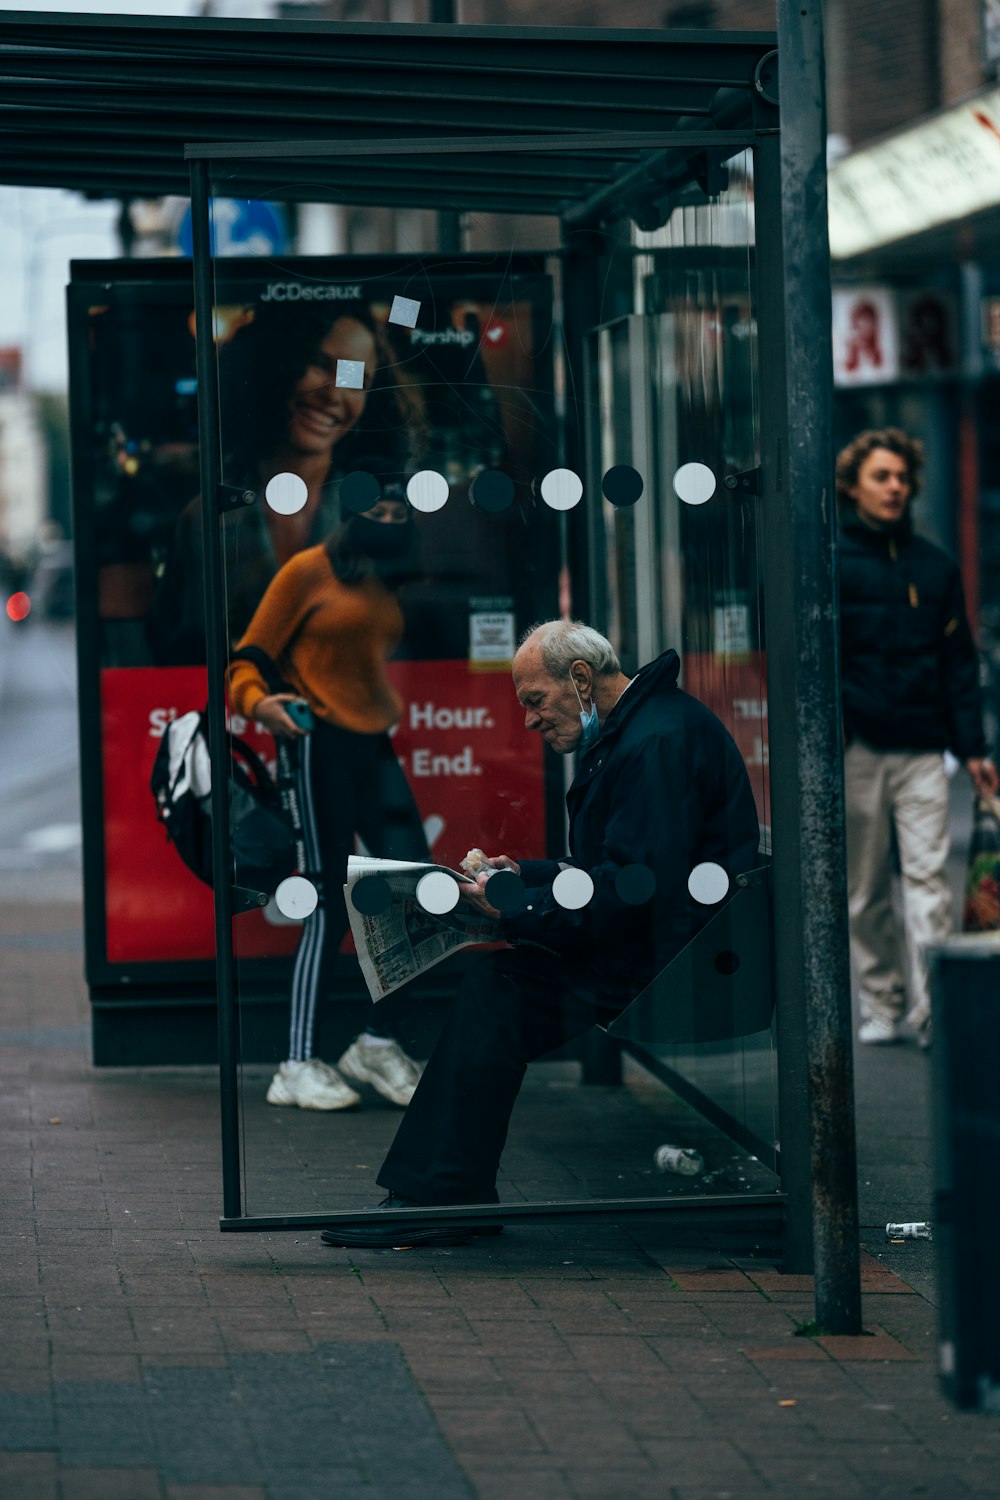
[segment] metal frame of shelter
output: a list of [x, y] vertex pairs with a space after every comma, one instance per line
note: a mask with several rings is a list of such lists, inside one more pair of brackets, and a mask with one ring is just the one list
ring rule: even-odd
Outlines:
[[[195, 235], [194, 277], [199, 327], [211, 326], [210, 188], [214, 168], [238, 163], [244, 191], [363, 203], [557, 215], [563, 223], [565, 266], [584, 288], [595, 258], [587, 238], [620, 210], [661, 223], [684, 194], [738, 149], [753, 147], [760, 360], [762, 370], [759, 501], [767, 518], [763, 564], [768, 616], [767, 672], [770, 725], [779, 1097], [787, 1270], [816, 1270], [831, 1292], [817, 1312], [834, 1331], [856, 1331], [859, 1315], [838, 701], [829, 402], [829, 313], [820, 0], [779, 0], [777, 45], [783, 59], [779, 107], [776, 38], [771, 34], [198, 20], [10, 14], [0, 17], [0, 128], [6, 148], [0, 180], [123, 198], [191, 192]], [[217, 935], [226, 1228], [290, 1227], [320, 1219], [241, 1219], [230, 900], [225, 838], [216, 838]], [[218, 492], [218, 388], [211, 347], [198, 346], [203, 495]], [[211, 738], [220, 765], [224, 754], [222, 613], [210, 608]], [[660, 1210], [662, 1199], [597, 1204], [517, 1205], [516, 1217]], [[204, 507], [208, 602], [217, 603], [221, 566], [215, 513]], [[229, 822], [223, 777], [216, 777], [213, 816], [220, 832]], [[702, 1223], [727, 1206], [708, 1199], [681, 1212]], [[435, 1217], [473, 1219], [469, 1210], [437, 1209]], [[322, 1216], [328, 1222], [364, 1217], [345, 1213]]]

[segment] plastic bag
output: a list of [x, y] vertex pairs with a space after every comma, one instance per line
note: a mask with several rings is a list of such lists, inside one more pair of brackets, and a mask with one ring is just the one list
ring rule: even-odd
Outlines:
[[963, 916], [963, 932], [1000, 931], [1000, 797], [977, 796], [974, 806], [974, 821], [966, 877]]

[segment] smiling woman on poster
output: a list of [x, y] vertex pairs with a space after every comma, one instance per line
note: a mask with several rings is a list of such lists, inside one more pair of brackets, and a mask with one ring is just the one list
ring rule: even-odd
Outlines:
[[[228, 514], [221, 520], [229, 639], [239, 639], [276, 570], [303, 548], [318, 544], [337, 522], [336, 483], [362, 452], [372, 451], [402, 469], [421, 449], [422, 420], [416, 406], [387, 367], [389, 356], [380, 330], [366, 302], [256, 306], [252, 320], [222, 348], [219, 359], [223, 483], [255, 491], [257, 502]], [[148, 622], [149, 642], [157, 665], [199, 665], [205, 661], [202, 579], [202, 504], [200, 496], [183, 510]], [[305, 486], [305, 501], [293, 514], [281, 513], [265, 501], [267, 483], [278, 475], [295, 475]], [[360, 390], [336, 384], [337, 361], [364, 365], [365, 377]]]

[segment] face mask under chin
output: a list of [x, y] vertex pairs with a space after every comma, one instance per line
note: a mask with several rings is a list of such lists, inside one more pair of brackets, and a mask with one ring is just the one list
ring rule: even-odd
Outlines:
[[584, 753], [594, 744], [600, 735], [601, 729], [595, 703], [592, 701], [589, 710], [585, 709], [575, 681], [570, 673], [570, 679], [576, 693], [580, 707], [580, 716], [582, 728], [581, 738], [576, 748], [579, 753]]

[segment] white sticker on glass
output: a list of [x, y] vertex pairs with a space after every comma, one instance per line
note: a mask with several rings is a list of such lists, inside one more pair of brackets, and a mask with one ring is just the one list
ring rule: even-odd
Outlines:
[[338, 359], [336, 363], [335, 386], [341, 388], [360, 390], [364, 388], [365, 369], [363, 361], [359, 361]]
[[688, 890], [693, 899], [704, 905], [715, 905], [725, 897], [729, 889], [729, 876], [723, 867], [713, 862], [703, 862], [693, 868], [688, 879]]
[[421, 305], [420, 301], [396, 295], [393, 298], [387, 322], [410, 328], [415, 328]]
[[581, 500], [583, 493], [583, 482], [573, 470], [560, 468], [548, 472], [541, 481], [540, 492], [544, 503], [554, 510], [563, 511], [573, 508]]
[[289, 472], [280, 472], [271, 477], [265, 488], [265, 499], [270, 508], [279, 514], [290, 515], [300, 511], [306, 504], [308, 497], [308, 490], [305, 482], [299, 475]]
[[443, 915], [454, 909], [459, 899], [459, 887], [454, 878], [442, 871], [431, 871], [420, 879], [416, 887], [416, 896], [418, 904], [425, 910], [436, 915]]
[[594, 895], [594, 882], [587, 872], [571, 867], [561, 871], [554, 881], [552, 887], [553, 896], [557, 904], [568, 910], [576, 910], [585, 907]]
[[450, 494], [448, 482], [443, 475], [433, 470], [421, 470], [411, 476], [406, 487], [406, 495], [412, 507], [420, 512], [429, 513], [439, 510], [446, 504]]
[[673, 487], [678, 497], [684, 502], [691, 505], [700, 505], [706, 503], [714, 495], [717, 485], [715, 474], [708, 466], [698, 462], [689, 462], [678, 468], [673, 477]]
[[283, 880], [278, 886], [274, 894], [274, 902], [278, 909], [284, 916], [294, 920], [303, 920], [314, 912], [318, 904], [318, 892], [313, 883], [305, 877], [294, 875]]

